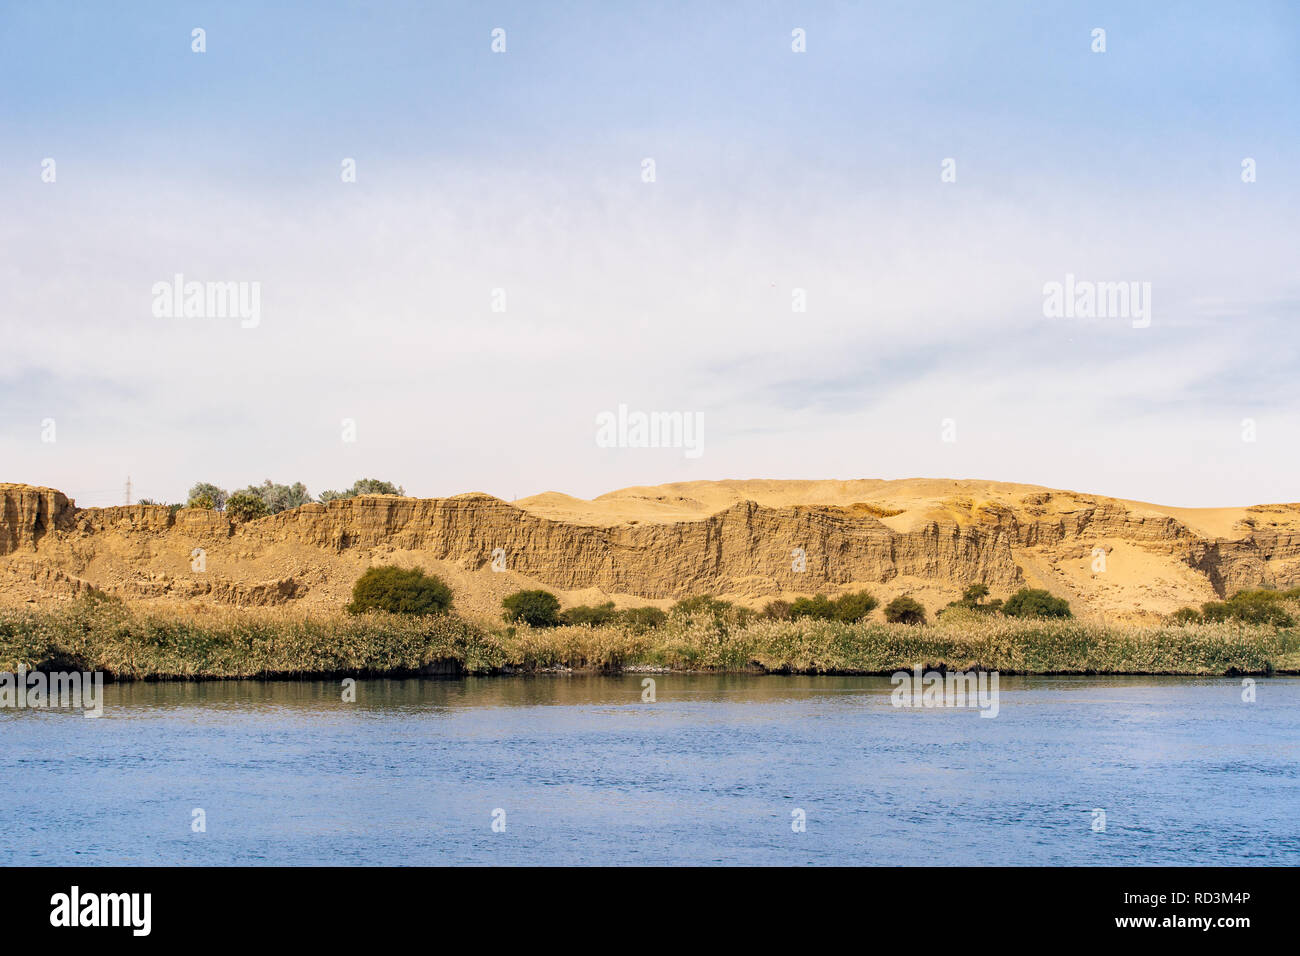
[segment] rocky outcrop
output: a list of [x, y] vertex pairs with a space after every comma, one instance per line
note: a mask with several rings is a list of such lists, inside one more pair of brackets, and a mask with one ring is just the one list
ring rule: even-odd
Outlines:
[[[533, 583], [564, 592], [600, 592], [655, 601], [708, 593], [750, 600], [867, 585], [952, 596], [971, 582], [985, 583], [998, 595], [1028, 583], [1060, 591], [1086, 609], [1167, 611], [1170, 604], [1194, 603], [1244, 587], [1300, 585], [1300, 507], [1277, 506], [1235, 524], [1232, 538], [1199, 533], [1178, 517], [1107, 498], [1047, 492], [978, 499], [943, 498], [913, 512], [871, 503], [770, 507], [746, 499], [693, 519], [598, 523], [555, 519], [480, 493], [441, 499], [370, 496], [311, 505], [243, 524], [211, 511], [145, 506], [80, 509], [55, 489], [0, 484], [0, 557], [11, 566], [0, 578], [0, 596], [65, 595], [91, 587], [136, 600], [199, 600], [238, 605], [341, 605], [360, 568], [399, 559], [455, 570], [461, 590], [485, 592], [485, 606], [495, 606], [494, 588]], [[1109, 569], [1099, 574], [1091, 563], [1098, 552], [1111, 556]]]
[[26, 548], [33, 548], [47, 533], [69, 527], [76, 513], [75, 505], [60, 492], [53, 489], [0, 482], [0, 556]]

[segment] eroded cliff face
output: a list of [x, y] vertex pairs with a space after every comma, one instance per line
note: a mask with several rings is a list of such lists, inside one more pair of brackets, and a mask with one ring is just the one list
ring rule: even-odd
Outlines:
[[774, 506], [743, 498], [744, 489], [728, 491], [716, 511], [692, 497], [629, 495], [604, 509], [623, 517], [588, 519], [576, 498], [517, 506], [480, 493], [435, 500], [372, 496], [311, 505], [244, 524], [210, 511], [144, 506], [81, 509], [55, 489], [0, 484], [0, 601], [56, 601], [93, 589], [140, 601], [179, 601], [321, 609], [345, 604], [354, 579], [371, 564], [421, 565], [449, 579], [459, 607], [495, 614], [501, 596], [520, 587], [540, 586], [558, 591], [567, 602], [597, 601], [607, 595], [622, 603], [671, 600], [707, 592], [754, 604], [773, 598], [870, 586], [882, 598], [910, 592], [935, 609], [976, 581], [1003, 595], [1023, 585], [1042, 586], [1066, 597], [1085, 615], [1121, 617], [1165, 612], [1253, 585], [1300, 585], [1300, 507], [1288, 505], [1243, 509], [1226, 536], [1195, 529], [1179, 517], [1118, 500], [1006, 485], [904, 498], [896, 488], [880, 491], [875, 502]]

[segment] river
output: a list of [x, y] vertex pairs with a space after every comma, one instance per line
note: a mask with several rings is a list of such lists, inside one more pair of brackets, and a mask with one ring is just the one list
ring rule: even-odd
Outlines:
[[1300, 864], [1300, 678], [1259, 679], [1247, 703], [1240, 678], [1003, 678], [993, 720], [972, 709], [894, 707], [888, 678], [655, 674], [654, 702], [643, 700], [644, 675], [358, 681], [355, 702], [345, 702], [340, 682], [231, 682], [109, 685], [99, 720], [64, 711], [0, 711], [0, 861], [9, 864], [720, 864]]

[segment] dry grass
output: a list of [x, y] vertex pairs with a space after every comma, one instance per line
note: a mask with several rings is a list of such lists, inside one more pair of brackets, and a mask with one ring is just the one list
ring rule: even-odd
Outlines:
[[828, 621], [743, 621], [724, 616], [671, 617], [665, 626], [639, 634], [620, 627], [532, 629], [446, 616], [417, 618], [388, 615], [301, 614], [286, 610], [227, 609], [196, 612], [134, 610], [110, 601], [77, 601], [55, 610], [0, 610], [0, 669], [101, 670], [118, 679], [188, 679], [298, 677], [341, 674], [490, 673], [570, 668], [606, 670], [643, 666], [685, 670], [811, 673], [886, 673], [919, 665], [993, 669], [1010, 673], [1123, 673], [1209, 675], [1233, 673], [1300, 672], [1300, 633], [1231, 623], [1182, 627], [1108, 627], [1074, 621], [1020, 620], [985, 615], [945, 616], [932, 626], [914, 627], [878, 623], [846, 624]]

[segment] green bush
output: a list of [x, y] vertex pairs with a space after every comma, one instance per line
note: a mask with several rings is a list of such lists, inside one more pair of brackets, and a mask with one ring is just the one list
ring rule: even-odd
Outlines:
[[1010, 617], [1071, 618], [1072, 613], [1066, 600], [1052, 596], [1048, 591], [1041, 589], [1022, 588], [1006, 600], [1002, 607], [1002, 612]]
[[1171, 616], [1171, 620], [1176, 624], [1181, 626], [1192, 624], [1201, 623], [1204, 619], [1201, 612], [1191, 607], [1183, 607], [1174, 612]]
[[887, 622], [914, 625], [926, 624], [926, 615], [924, 607], [914, 599], [905, 595], [894, 599], [884, 608], [884, 615]]
[[522, 622], [534, 627], [554, 627], [561, 623], [559, 613], [560, 603], [554, 594], [540, 589], [518, 591], [503, 599], [504, 619], [508, 622]]
[[1287, 593], [1264, 589], [1238, 591], [1225, 602], [1208, 602], [1202, 606], [1202, 615], [1206, 621], [1219, 622], [1233, 619], [1252, 624], [1263, 624], [1281, 627], [1288, 627], [1294, 624], [1294, 619], [1283, 603]]
[[811, 598], [798, 598], [790, 605], [790, 615], [791, 619], [810, 618], [816, 620], [830, 620], [836, 618], [836, 605], [823, 594], [818, 594]]
[[201, 494], [190, 499], [187, 505], [189, 508], [205, 510], [215, 510], [215, 504], [212, 498], [206, 494]]
[[270, 512], [263, 499], [255, 495], [242, 492], [236, 492], [230, 496], [226, 504], [226, 513], [231, 517], [240, 521], [249, 521], [266, 516]]
[[320, 503], [327, 503], [333, 500], [343, 500], [366, 494], [382, 494], [402, 496], [406, 493], [402, 487], [389, 482], [376, 479], [361, 479], [354, 482], [350, 489], [343, 491], [328, 490], [321, 493], [319, 499]]
[[617, 616], [614, 603], [610, 601], [600, 605], [592, 606], [577, 606], [567, 609], [560, 614], [560, 623], [567, 625], [590, 626], [600, 626], [613, 622]]
[[792, 604], [779, 598], [765, 604], [759, 616], [769, 620], [790, 620]]
[[877, 607], [879, 602], [869, 591], [843, 594], [834, 601], [834, 619], [848, 623], [853, 623], [864, 619]]
[[354, 585], [351, 603], [345, 608], [350, 614], [357, 614], [375, 610], [393, 613], [423, 615], [444, 613], [452, 607], [452, 593], [449, 587], [436, 576], [428, 575], [418, 568], [404, 569], [394, 566], [369, 568]]
[[640, 633], [660, 627], [668, 620], [668, 614], [660, 608], [648, 606], [625, 609], [619, 614], [619, 618], [623, 624], [635, 633]]

